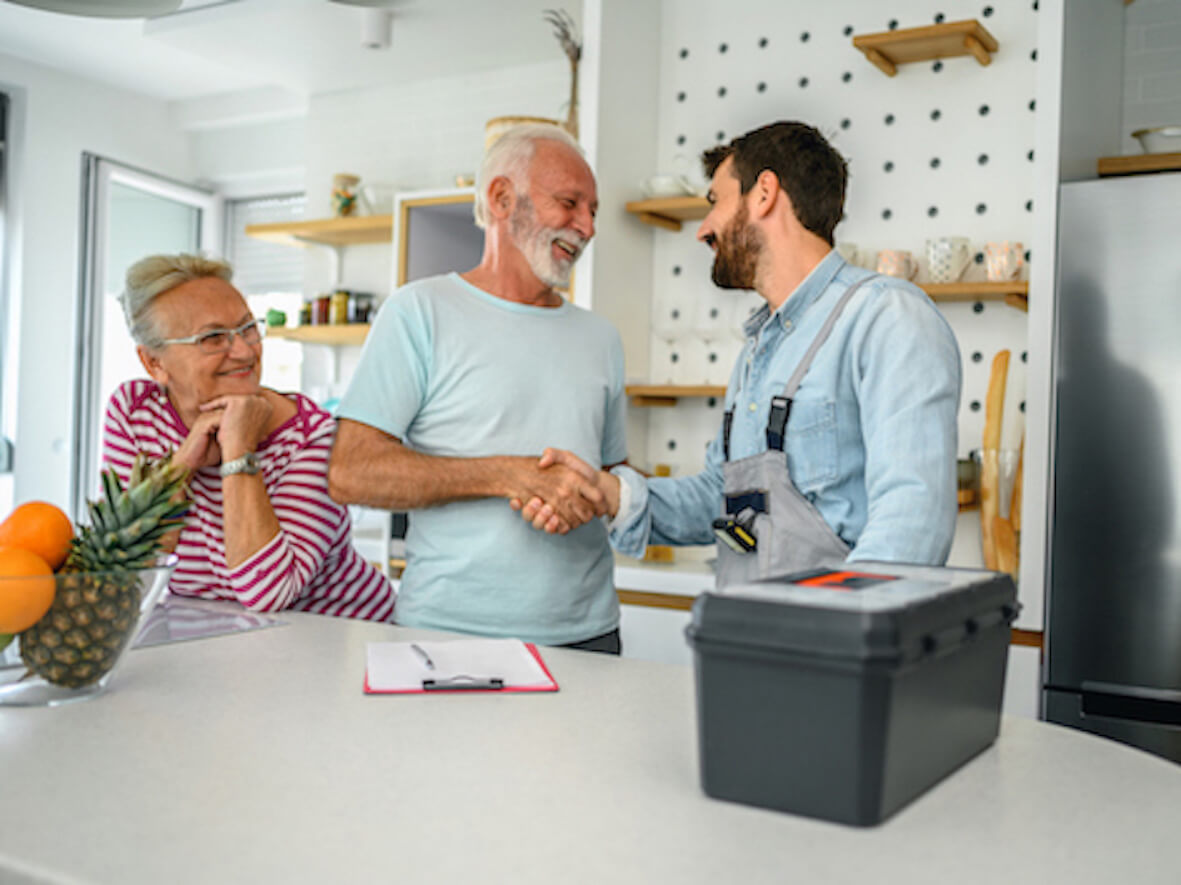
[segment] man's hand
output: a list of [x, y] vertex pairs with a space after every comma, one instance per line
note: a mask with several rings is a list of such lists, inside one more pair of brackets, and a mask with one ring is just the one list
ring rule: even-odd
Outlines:
[[[619, 479], [608, 473], [596, 470], [576, 455], [566, 450], [546, 448], [537, 466], [542, 470], [565, 468], [575, 473], [592, 486], [601, 499], [601, 503], [596, 505], [594, 516], [605, 515], [614, 516], [618, 509], [619, 495]], [[556, 510], [547, 500], [539, 496], [533, 496], [522, 506], [522, 499], [514, 499], [510, 502], [513, 509], [521, 512], [522, 518], [531, 523], [535, 529], [543, 530], [549, 533], [564, 533], [570, 529], [564, 523], [561, 512]]]
[[538, 502], [538, 510], [544, 508], [545, 518], [535, 521], [533, 526], [551, 533], [565, 534], [604, 512], [605, 499], [597, 484], [597, 472], [576, 456], [571, 455], [568, 463], [558, 463], [551, 454], [556, 450], [547, 449], [539, 461], [526, 460], [522, 462], [520, 475], [516, 483], [517, 490], [510, 496], [510, 505], [515, 510], [520, 510], [522, 501]]
[[255, 451], [265, 434], [272, 412], [272, 404], [261, 394], [245, 395], [226, 395], [200, 405], [202, 416], [215, 414], [219, 415], [216, 433], [216, 440], [225, 459], [230, 460]]

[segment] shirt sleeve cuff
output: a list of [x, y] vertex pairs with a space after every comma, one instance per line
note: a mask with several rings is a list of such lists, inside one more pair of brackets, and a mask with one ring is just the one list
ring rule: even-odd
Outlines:
[[648, 541], [648, 486], [642, 475], [630, 467], [620, 465], [609, 471], [620, 480], [619, 504], [615, 517], [608, 522], [607, 527], [611, 544], [619, 552], [636, 558], [643, 556]]

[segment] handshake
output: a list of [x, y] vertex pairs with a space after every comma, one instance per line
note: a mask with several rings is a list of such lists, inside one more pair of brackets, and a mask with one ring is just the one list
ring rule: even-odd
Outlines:
[[536, 529], [552, 534], [564, 534], [599, 516], [616, 514], [619, 503], [619, 479], [611, 474], [594, 468], [570, 451], [547, 448], [539, 460], [518, 458], [509, 505]]

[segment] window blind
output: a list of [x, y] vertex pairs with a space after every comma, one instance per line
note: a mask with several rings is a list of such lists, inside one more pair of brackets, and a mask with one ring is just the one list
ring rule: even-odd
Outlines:
[[306, 195], [295, 194], [232, 200], [226, 202], [227, 245], [226, 256], [234, 267], [234, 284], [245, 295], [302, 292], [304, 250], [269, 242], [245, 235], [247, 225], [291, 222], [302, 220], [305, 214]]

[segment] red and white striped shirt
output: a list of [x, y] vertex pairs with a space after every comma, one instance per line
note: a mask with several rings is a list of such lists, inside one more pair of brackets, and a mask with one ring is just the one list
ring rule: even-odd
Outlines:
[[[351, 543], [348, 510], [331, 499], [327, 491], [327, 468], [335, 427], [334, 418], [303, 395], [290, 394], [298, 413], [263, 440], [258, 449], [266, 491], [280, 526], [279, 534], [234, 569], [226, 567], [221, 478], [217, 467], [202, 468], [191, 475], [189, 485], [191, 503], [175, 550], [179, 561], [170, 581], [169, 590], [180, 595], [234, 600], [255, 611], [293, 610], [381, 621], [391, 621], [396, 596], [389, 582], [355, 550]], [[103, 460], [126, 483], [136, 453], [158, 460], [178, 448], [189, 433], [161, 386], [147, 379], [124, 382], [110, 398], [105, 416]]]

